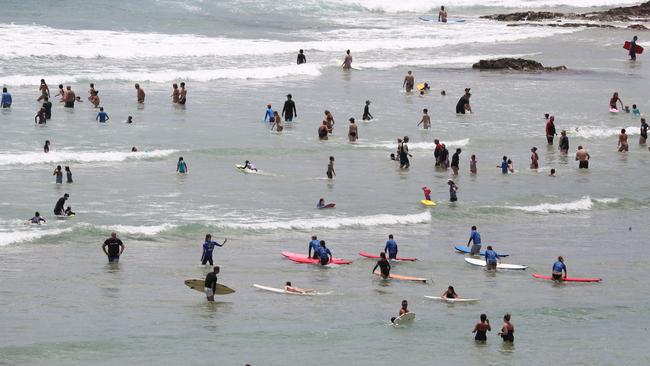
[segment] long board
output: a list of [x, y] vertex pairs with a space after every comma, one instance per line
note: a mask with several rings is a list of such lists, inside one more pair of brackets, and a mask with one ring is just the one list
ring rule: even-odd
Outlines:
[[[391, 273], [390, 273], [388, 278], [398, 280], [412, 281], [426, 283], [428, 279], [424, 278], [421, 278], [408, 276], [404, 276]], [[382, 274], [377, 270], [373, 272], [374, 274], [383, 278]]]
[[411, 312], [409, 312], [398, 317], [393, 320], [393, 325], [397, 326], [412, 322], [415, 320], [415, 313]]
[[[315, 264], [320, 264], [320, 260], [318, 259], [309, 258], [309, 257], [301, 254], [285, 251], [284, 250], [281, 254], [291, 260], [298, 263]], [[334, 258], [334, 256], [329, 264], [350, 264], [353, 262], [351, 261], [339, 258]]]
[[439, 22], [437, 16], [431, 16], [423, 15], [425, 16], [420, 16], [419, 19], [424, 21], [431, 22], [438, 24], [452, 24], [463, 23], [466, 21], [463, 19], [452, 19], [448, 18], [446, 22]]
[[[454, 246], [454, 249], [462, 253], [468, 254], [471, 252], [471, 248], [470, 247], [458, 245], [459, 246]], [[509, 254], [501, 253], [497, 252], [497, 256], [500, 257], [505, 257], [509, 256]], [[480, 253], [481, 257], [485, 255], [485, 250], [481, 250]]]
[[[205, 293], [205, 280], [199, 279], [189, 279], [184, 281], [185, 285], [192, 289], [200, 292]], [[225, 285], [217, 283], [215, 295], [223, 295], [230, 294], [235, 292], [235, 290]]]
[[244, 168], [244, 165], [238, 164], [235, 165], [235, 166], [238, 171], [249, 174], [258, 174], [261, 172], [258, 170], [254, 170], [246, 168]]
[[[380, 257], [379, 255], [375, 255], [365, 252], [361, 251], [360, 253], [359, 251], [359, 255], [366, 258], [377, 259], [381, 258]], [[392, 260], [401, 261], [415, 261], [418, 259], [416, 258], [410, 258], [398, 257]]]
[[304, 296], [311, 296], [328, 295], [332, 293], [331, 291], [322, 293], [320, 292], [307, 292], [303, 293], [287, 291], [285, 289], [277, 288], [266, 286], [255, 284], [253, 284], [253, 286], [261, 290], [267, 291], [275, 293]]
[[[519, 270], [524, 270], [529, 267], [525, 265], [498, 263], [497, 265], [497, 269]], [[486, 261], [484, 260], [473, 258], [465, 258], [465, 261], [473, 265], [485, 267], [486, 265]]]
[[481, 300], [479, 299], [471, 299], [459, 298], [461, 299], [455, 298], [450, 298], [435, 296], [424, 296], [425, 298], [450, 303], [471, 303], [478, 302]]
[[437, 205], [436, 202], [429, 200], [422, 200], [420, 201], [424, 206], [431, 207], [435, 207]]
[[[599, 278], [579, 278], [567, 277], [562, 279], [562, 281], [567, 282], [599, 282], [603, 279]], [[553, 280], [552, 276], [548, 276], [539, 274], [532, 274], [532, 276], [539, 279], [548, 280]]]

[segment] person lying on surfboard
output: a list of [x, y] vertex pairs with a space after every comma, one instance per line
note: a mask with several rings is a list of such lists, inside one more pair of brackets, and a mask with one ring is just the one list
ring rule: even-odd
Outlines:
[[290, 281], [287, 281], [284, 287], [285, 291], [289, 292], [305, 294], [306, 293], [312, 293], [316, 291], [313, 289], [302, 289], [297, 287], [293, 287]]
[[380, 259], [379, 259], [374, 267], [371, 272], [374, 273], [379, 266], [381, 274], [381, 277], [385, 279], [389, 277], [391, 268], [391, 266], [389, 262], [386, 257], [386, 253], [382, 252], [380, 254]]
[[317, 203], [317, 208], [320, 209], [324, 208], [326, 205], [324, 199], [325, 198], [320, 198], [318, 204]]
[[459, 299], [461, 298], [459, 294], [455, 292], [454, 287], [452, 286], [448, 286], [448, 288], [441, 296], [442, 298], [453, 299]]
[[28, 219], [28, 223], [36, 224], [40, 225], [42, 221], [44, 224], [46, 221], [45, 219], [41, 217], [39, 212], [35, 212], [35, 213], [34, 217], [29, 220]]
[[243, 165], [243, 169], [248, 169], [254, 171], [258, 171], [258, 169], [249, 161], [247, 159]]

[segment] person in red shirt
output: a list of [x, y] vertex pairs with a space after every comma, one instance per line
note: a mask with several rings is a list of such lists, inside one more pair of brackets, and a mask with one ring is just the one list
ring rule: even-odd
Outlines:
[[554, 136], [557, 135], [556, 130], [554, 123], [554, 116], [550, 116], [546, 124], [545, 130], [548, 144], [553, 145]]
[[423, 193], [424, 191], [425, 199], [431, 201], [431, 196], [430, 198], [431, 190], [427, 187], [422, 187]]

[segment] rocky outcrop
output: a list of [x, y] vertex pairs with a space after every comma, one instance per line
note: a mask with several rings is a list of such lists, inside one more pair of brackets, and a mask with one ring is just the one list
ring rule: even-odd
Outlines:
[[[629, 21], [648, 20], [650, 17], [650, 1], [640, 4], [641, 5], [614, 8], [609, 10], [603, 11], [584, 13], [567, 13], [545, 12], [537, 12], [533, 11], [491, 15], [482, 16], [481, 18], [490, 19], [500, 21], [525, 21], [529, 22], [536, 21], [570, 19], [580, 19], [592, 21], [602, 21], [606, 22], [617, 21]], [[575, 23], [581, 26], [587, 26], [583, 24]]]
[[571, 28], [585, 27], [588, 28], [618, 28], [612, 25], [606, 24], [584, 23], [566, 23], [562, 22], [552, 23], [531, 23], [526, 22], [522, 23], [511, 23], [506, 25], [511, 27], [520, 26], [529, 26], [548, 27]]
[[642, 19], [646, 19], [650, 17], [650, 1], [640, 4], [641, 5], [614, 8], [606, 11], [586, 13], [581, 15], [585, 18], [590, 19], [594, 19], [602, 21], [629, 21]]
[[648, 29], [645, 25], [639, 24], [635, 24], [627, 26], [628, 29], [639, 30], [648, 30]]
[[537, 61], [518, 58], [499, 58], [501, 59], [481, 60], [472, 66], [473, 69], [486, 70], [501, 70], [522, 71], [529, 72], [552, 71], [556, 71], [567, 70], [566, 66], [546, 67]]
[[501, 14], [481, 16], [483, 18], [495, 20], [500, 21], [536, 21], [558, 19], [565, 17], [565, 13], [547, 12], [539, 12], [530, 11], [526, 12], [521, 12], [506, 14]]

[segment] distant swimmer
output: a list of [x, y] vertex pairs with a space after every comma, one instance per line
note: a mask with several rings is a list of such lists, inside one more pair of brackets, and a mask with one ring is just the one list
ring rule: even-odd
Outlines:
[[549, 176], [551, 177], [555, 177], [556, 175], [556, 171], [553, 167], [551, 170], [550, 168]]
[[62, 184], [63, 182], [63, 174], [61, 165], [57, 165], [52, 175], [56, 177], [56, 184]]
[[271, 128], [269, 129], [273, 130], [275, 128], [276, 131], [279, 132], [283, 131], [283, 127], [282, 120], [280, 117], [280, 116], [277, 111], [274, 111], [274, 119], [271, 125]]
[[552, 279], [555, 281], [561, 281], [568, 277], [567, 269], [562, 256], [559, 256], [556, 262], [553, 264], [552, 269]]
[[297, 112], [296, 108], [295, 103], [292, 99], [292, 95], [287, 93], [286, 97], [287, 99], [284, 104], [282, 112], [282, 117], [288, 122], [292, 122], [293, 118], [296, 117], [297, 119]]
[[470, 96], [471, 98], [470, 88], [465, 88], [465, 92], [463, 96], [461, 96], [461, 97], [457, 103], [456, 108], [456, 113], [459, 114], [465, 114], [467, 110], [470, 114], [472, 111], [470, 104]]
[[184, 157], [179, 157], [179, 159], [177, 163], [177, 167], [176, 172], [181, 173], [179, 174], [184, 174], [188, 173], [188, 168], [186, 163], [183, 158]]
[[619, 102], [621, 106], [621, 109], [624, 109], [624, 104], [620, 98], [618, 92], [614, 92], [613, 96], [612, 97], [609, 102], [610, 110], [615, 111], [619, 111], [618, 107], [617, 106]]
[[324, 198], [320, 198], [317, 204], [316, 208], [320, 209], [325, 208], [326, 205], [325, 202]]
[[621, 132], [618, 137], [618, 151], [621, 152], [627, 152], [628, 150], [628, 143], [627, 141], [628, 137], [625, 129], [622, 129]]
[[449, 188], [450, 202], [455, 202], [458, 200], [457, 195], [458, 187], [453, 180], [449, 179], [447, 183], [448, 183]]
[[497, 165], [497, 168], [501, 168], [502, 174], [507, 175], [509, 170], [509, 167], [508, 160], [507, 156], [503, 156], [502, 161], [500, 165]]
[[287, 292], [295, 293], [304, 294], [314, 293], [316, 291], [313, 289], [303, 289], [298, 287], [294, 287], [290, 281], [285, 282], [284, 290]]
[[49, 153], [50, 147], [50, 141], [48, 140], [46, 140], [43, 148], [44, 152], [45, 153]]
[[460, 155], [462, 151], [461, 148], [457, 148], [455, 153], [453, 154], [451, 162], [451, 165], [450, 165], [454, 175], [458, 175], [459, 169], [459, 167]]
[[71, 86], [66, 86], [66, 89], [63, 96], [63, 99], [65, 103], [64, 106], [66, 108], [74, 108], [74, 105], [76, 100], [76, 96], [74, 92], [71, 88]]
[[431, 124], [430, 117], [428, 114], [428, 109], [424, 108], [426, 109], [423, 109], [423, 114], [421, 120], [417, 125], [418, 127], [421, 123], [422, 124], [424, 129], [429, 129]]
[[71, 171], [69, 166], [67, 166], [65, 167], [66, 177], [66, 183], [73, 183], [73, 180]]
[[180, 88], [179, 99], [178, 104], [183, 105], [185, 105], [187, 101], [187, 90], [185, 86], [185, 82], [181, 82], [180, 84]]
[[320, 264], [324, 266], [330, 263], [332, 259], [332, 254], [330, 250], [326, 247], [326, 244], [324, 240], [320, 240], [320, 246], [318, 250], [318, 255], [320, 262]]
[[385, 279], [389, 277], [391, 269], [391, 266], [389, 262], [386, 258], [386, 254], [382, 251], [380, 254], [380, 259], [379, 259], [374, 267], [371, 272], [374, 273], [377, 268], [379, 268], [380, 269], [381, 277]]
[[550, 117], [547, 122], [545, 127], [545, 131], [548, 145], [553, 145], [555, 135], [556, 136], [557, 135], [556, 130], [554, 123], [554, 116], [550, 116]]
[[438, 21], [441, 22], [446, 23], [447, 21], [447, 11], [446, 11], [444, 6], [441, 6], [438, 16]]
[[474, 154], [472, 154], [469, 163], [470, 169], [470, 173], [473, 174], [477, 174], [477, 162], [476, 155]]
[[28, 220], [28, 223], [41, 225], [39, 224], [43, 223], [47, 223], [45, 219], [41, 217], [39, 212], [35, 212], [34, 217]]
[[565, 130], [562, 130], [560, 134], [559, 143], [558, 147], [561, 153], [563, 154], [567, 154], [569, 150], [569, 140]]
[[[311, 240], [308, 245], [308, 257], [314, 259], [319, 259], [318, 255], [320, 247], [320, 241], [318, 240], [316, 235], [311, 236]], [[312, 254], [313, 251], [313, 256]]]
[[12, 103], [12, 97], [11, 93], [9, 93], [7, 88], [3, 86], [2, 95], [0, 101], [0, 105], [3, 109], [7, 109], [11, 107]]
[[103, 107], [100, 107], [100, 110], [96, 117], [96, 121], [99, 121], [99, 123], [103, 123], [107, 122], [110, 118], [108, 114], [105, 112]]
[[397, 258], [398, 248], [397, 244], [394, 238], [393, 234], [390, 234], [384, 248], [384, 253], [388, 253], [389, 257], [389, 259], [395, 259]]
[[124, 123], [131, 124], [133, 123], [133, 118], [132, 116], [128, 116], [126, 122]]
[[328, 140], [329, 129], [328, 129], [326, 120], [325, 122], [324, 120], [321, 125], [318, 129], [318, 134], [319, 140]]
[[227, 241], [227, 237], [220, 245], [217, 241], [212, 241], [212, 237], [211, 234], [207, 234], [204, 242], [202, 246], [203, 251], [202, 253], [201, 262], [204, 266], [208, 263], [213, 266], [213, 251], [215, 246], [219, 247], [223, 247]]
[[470, 236], [467, 244], [468, 248], [473, 242], [473, 244], [470, 250], [470, 255], [478, 255], [480, 254], [481, 244], [481, 238], [480, 234], [477, 230], [477, 226], [472, 226]]
[[632, 112], [633, 116], [638, 117], [642, 114], [641, 113], [636, 104], [633, 104], [632, 107], [631, 114]]
[[500, 260], [497, 254], [493, 249], [491, 245], [488, 245], [484, 255], [485, 256], [486, 264], [486, 270], [491, 271], [493, 271], [497, 269], [497, 265]]
[[477, 323], [472, 333], [475, 333], [475, 341], [481, 343], [485, 343], [487, 340], [487, 332], [491, 330], [490, 322], [485, 314], [480, 314], [480, 322]]
[[137, 92], [137, 102], [142, 104], [145, 100], [145, 93], [138, 83], [137, 82], [134, 86]]
[[369, 121], [373, 119], [373, 117], [369, 110], [369, 106], [370, 106], [371, 102], [370, 100], [366, 100], [363, 113], [362, 120], [367, 121]]
[[37, 112], [34, 118], [35, 125], [36, 124], [46, 124], [47, 121], [46, 112], [45, 108], [41, 107]]
[[264, 120], [262, 121], [272, 123], [274, 120], [274, 112], [271, 104], [267, 104], [267, 108], [265, 112]]
[[50, 120], [52, 116], [52, 103], [50, 102], [48, 97], [45, 97], [43, 102], [42, 107], [45, 111], [45, 116], [47, 120]]
[[217, 275], [220, 271], [220, 266], [214, 266], [212, 272], [209, 272], [206, 276], [204, 284], [204, 288], [207, 299], [207, 301], [212, 302], [214, 301], [214, 296], [216, 292], [218, 276]]
[[501, 332], [497, 334], [502, 338], [504, 342], [511, 343], [515, 342], [514, 341], [514, 326], [511, 322], [511, 315], [508, 313], [504, 315], [504, 323], [502, 327]]
[[108, 262], [119, 262], [119, 258], [123, 253], [125, 249], [125, 246], [122, 241], [118, 238], [116, 233], [112, 231], [111, 237], [103, 242], [102, 249], [108, 258]]
[[245, 160], [244, 164], [242, 165], [243, 167], [243, 169], [245, 169], [253, 171], [258, 171], [258, 170], [249, 160]]
[[[410, 312], [408, 309], [408, 304], [407, 300], [402, 300], [401, 305], [401, 307], [399, 311], [399, 316], [401, 316]], [[392, 317], [390, 322], [394, 322], [396, 318], [397, 317]]]
[[640, 133], [639, 144], [643, 145], [647, 143], [646, 142], [648, 135], [648, 129], [650, 129], [650, 125], [647, 124], [645, 118], [641, 118], [640, 121], [641, 124], [640, 129]]
[[575, 160], [580, 162], [579, 163], [579, 169], [588, 169], [590, 156], [587, 150], [582, 147], [583, 146], [578, 146], [578, 148], [575, 156]]
[[458, 294], [455, 290], [453, 286], [448, 286], [447, 290], [441, 295], [441, 298], [452, 299], [461, 299], [460, 294]]
[[414, 77], [411, 70], [409, 70], [406, 75], [403, 82], [403, 88], [405, 88], [406, 92], [409, 93], [413, 90], [415, 83]]
[[173, 88], [171, 96], [173, 104], [174, 103], [178, 103], [180, 93], [178, 88], [178, 84], [174, 83], [173, 82], [172, 88]]
[[349, 126], [349, 130], [348, 134], [349, 142], [355, 142], [358, 138], [358, 127], [355, 122], [355, 118], [350, 118], [349, 121], [350, 122]]
[[632, 39], [630, 43], [629, 54], [631, 62], [632, 61], [636, 61], [637, 47], [637, 42], [638, 38], [635, 34]]
[[298, 65], [303, 64], [307, 62], [305, 54], [303, 49], [300, 49], [297, 58], [297, 63]]
[[50, 97], [50, 93], [49, 88], [47, 84], [44, 79], [41, 79], [40, 81], [39, 92], [41, 93], [37, 101], [45, 100], [45, 99]]
[[530, 151], [531, 151], [531, 160], [530, 169], [538, 169], [539, 167], [539, 156], [537, 152], [537, 148], [536, 147], [532, 147]]
[[334, 168], [334, 164], [335, 158], [332, 156], [330, 156], [329, 159], [329, 163], [328, 163], [326, 175], [327, 175], [328, 179], [333, 179], [334, 175], [335, 177], [336, 175]]
[[134, 145], [131, 149], [131, 152], [138, 152], [138, 148], [135, 146]]
[[423, 187], [422, 188], [424, 194], [425, 200], [431, 201], [431, 195], [430, 197], [431, 191], [427, 186]]
[[409, 137], [408, 136], [404, 136], [400, 151], [400, 168], [405, 169], [409, 169], [410, 165], [409, 157], [412, 157], [412, 154], [409, 153], [408, 145], [407, 145], [409, 141]]
[[342, 64], [341, 65], [342, 68], [347, 70], [351, 69], [352, 61], [353, 61], [349, 48], [346, 52], [346, 55], [344, 60]]

